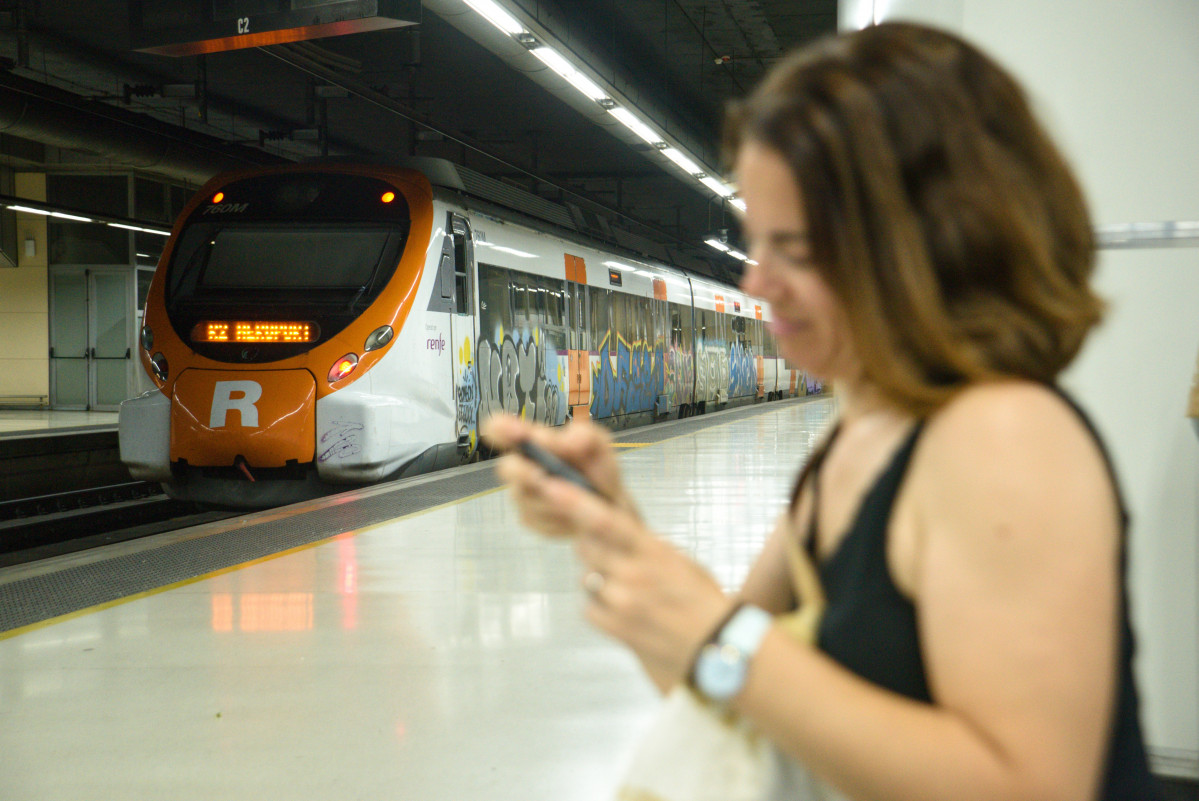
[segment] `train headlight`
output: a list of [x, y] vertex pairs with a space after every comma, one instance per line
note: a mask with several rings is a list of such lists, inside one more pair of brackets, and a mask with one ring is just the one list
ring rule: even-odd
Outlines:
[[348, 376], [356, 369], [358, 362], [358, 356], [350, 352], [337, 360], [331, 368], [328, 374], [328, 382], [334, 383]]
[[143, 348], [148, 352], [152, 349], [154, 340], [152, 329], [147, 325], [143, 325], [141, 332], [141, 343]]
[[169, 374], [169, 365], [165, 356], [160, 352], [153, 354], [150, 360], [151, 366], [154, 373], [158, 380], [165, 383]]
[[382, 347], [388, 343], [392, 338], [394, 334], [393, 329], [388, 325], [384, 325], [374, 331], [367, 337], [364, 347], [364, 351], [369, 352]]

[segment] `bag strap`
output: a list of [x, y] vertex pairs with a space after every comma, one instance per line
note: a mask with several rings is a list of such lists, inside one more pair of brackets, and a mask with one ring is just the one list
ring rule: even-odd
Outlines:
[[[797, 536], [786, 536], [786, 551], [793, 592], [797, 605], [796, 611], [776, 617], [776, 621], [791, 637], [808, 644], [816, 644], [819, 624], [826, 607], [826, 598], [813, 557], [806, 549], [801, 547]], [[819, 474], [817, 465], [805, 473], [812, 478], [812, 507], [808, 528], [809, 536], [815, 536], [819, 496]]]
[[786, 548], [794, 594], [799, 606], [812, 603], [825, 604], [825, 598], [822, 584], [812, 558], [806, 550], [800, 547], [797, 538], [788, 536]]

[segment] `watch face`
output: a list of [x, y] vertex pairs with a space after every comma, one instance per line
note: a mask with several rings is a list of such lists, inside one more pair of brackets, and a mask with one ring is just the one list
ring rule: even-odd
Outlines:
[[740, 689], [744, 682], [746, 671], [746, 663], [740, 651], [736, 647], [708, 644], [702, 651], [696, 665], [695, 676], [696, 685], [703, 695], [714, 701], [723, 702], [733, 697]]

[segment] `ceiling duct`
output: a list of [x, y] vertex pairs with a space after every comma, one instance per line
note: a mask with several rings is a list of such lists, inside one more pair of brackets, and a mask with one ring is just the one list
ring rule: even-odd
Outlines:
[[226, 143], [214, 137], [166, 124], [148, 116], [110, 107], [66, 91], [0, 70], [0, 133], [29, 139], [61, 148], [93, 152], [112, 164], [200, 185], [217, 173], [230, 169], [265, 164], [282, 163], [286, 160], [256, 149]]

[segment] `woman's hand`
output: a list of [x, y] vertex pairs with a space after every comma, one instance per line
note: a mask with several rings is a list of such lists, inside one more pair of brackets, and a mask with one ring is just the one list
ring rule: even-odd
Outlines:
[[588, 594], [587, 619], [600, 629], [631, 647], [656, 685], [664, 691], [683, 679], [697, 650], [733, 604], [708, 572], [646, 529], [622, 485], [606, 431], [588, 422], [573, 423], [561, 431], [553, 431], [506, 416], [489, 419], [483, 435], [497, 447], [510, 448], [527, 438], [579, 469], [607, 498], [560, 480], [548, 477], [542, 468], [515, 454], [502, 457], [496, 473], [509, 485], [524, 524], [550, 536], [571, 536], [584, 570], [580, 581]]
[[[636, 516], [636, 509], [621, 483], [618, 464], [611, 449], [611, 439], [606, 430], [587, 421], [578, 421], [556, 430], [532, 424], [511, 415], [494, 415], [484, 422], [482, 434], [491, 446], [501, 450], [511, 450], [523, 441], [530, 441], [576, 468], [612, 503]], [[519, 455], [510, 453], [500, 458], [496, 466], [497, 475], [510, 487], [524, 524], [542, 533], [553, 536], [571, 535], [570, 522], [561, 509], [546, 503], [543, 490], [547, 484], [558, 480], [548, 477], [544, 469]]]
[[575, 547], [584, 568], [583, 584], [590, 597], [585, 616], [595, 626], [631, 647], [654, 682], [663, 692], [684, 679], [696, 652], [733, 604], [706, 570], [649, 531], [639, 519], [564, 481], [546, 488], [547, 501], [568, 517], [576, 534]]

